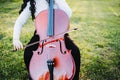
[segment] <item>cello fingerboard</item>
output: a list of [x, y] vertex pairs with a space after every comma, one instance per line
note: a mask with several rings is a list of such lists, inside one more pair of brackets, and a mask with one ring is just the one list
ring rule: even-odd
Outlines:
[[47, 36], [54, 36], [54, 7], [53, 9], [54, 5], [54, 0], [49, 0], [49, 4], [48, 15], [48, 23]]

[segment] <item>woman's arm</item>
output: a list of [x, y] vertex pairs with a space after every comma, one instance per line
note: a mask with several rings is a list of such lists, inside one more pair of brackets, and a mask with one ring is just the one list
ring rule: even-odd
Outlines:
[[23, 46], [20, 40], [19, 41], [21, 30], [23, 26], [27, 21], [31, 14], [30, 9], [29, 11], [30, 3], [31, 2], [28, 2], [26, 7], [21, 13], [17, 19], [14, 26], [13, 39], [14, 50], [18, 50], [22, 48], [23, 48]]
[[66, 12], [69, 18], [70, 16], [71, 18], [72, 12], [72, 10], [71, 9], [65, 0], [55, 0], [55, 4], [59, 7], [58, 8]]

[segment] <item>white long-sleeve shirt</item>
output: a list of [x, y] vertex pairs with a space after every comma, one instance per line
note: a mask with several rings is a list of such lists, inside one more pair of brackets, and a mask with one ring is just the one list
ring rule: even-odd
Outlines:
[[[14, 26], [13, 39], [13, 43], [15, 47], [17, 45], [18, 46], [20, 45], [16, 42], [15, 41], [15, 40], [19, 40], [20, 36], [21, 30], [23, 26], [27, 21], [31, 15], [31, 12], [29, 8], [30, 8], [30, 2], [27, 2], [27, 6], [25, 8], [21, 13], [17, 19]], [[71, 16], [72, 12], [70, 8], [66, 2], [65, 0], [55, 0], [55, 3], [54, 8], [56, 9], [60, 9], [64, 11], [68, 16], [69, 18]], [[35, 17], [42, 11], [47, 9], [48, 8], [48, 4], [46, 0], [35, 0], [36, 4], [35, 5], [36, 10], [35, 15]]]

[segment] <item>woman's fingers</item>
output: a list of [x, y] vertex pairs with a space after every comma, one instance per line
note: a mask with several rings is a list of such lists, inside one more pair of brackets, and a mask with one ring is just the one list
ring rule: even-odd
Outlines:
[[15, 50], [19, 50], [23, 49], [23, 46], [21, 42], [19, 41], [21, 40], [13, 40], [14, 51]]

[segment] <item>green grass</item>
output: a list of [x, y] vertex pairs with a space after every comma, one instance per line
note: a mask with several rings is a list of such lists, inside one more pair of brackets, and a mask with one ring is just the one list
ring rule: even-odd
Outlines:
[[[120, 29], [120, 1], [118, 0], [67, 0], [68, 4], [71, 6], [73, 13], [70, 22], [71, 27], [69, 28], [77, 27], [80, 29], [79, 30], [69, 34], [71, 37], [81, 50], [81, 70], [80, 74], [81, 80], [92, 80], [90, 79], [97, 80], [120, 80]], [[4, 2], [4, 0], [2, 0], [3, 2], [0, 1], [0, 80], [27, 80], [28, 74], [25, 68], [23, 57], [23, 51], [13, 52], [10, 51], [13, 49], [12, 40], [13, 29], [14, 23], [19, 14], [18, 13], [20, 6], [22, 2], [18, 0]], [[30, 19], [25, 25], [22, 30], [21, 37], [21, 41], [22, 41], [25, 46], [32, 36], [34, 31], [34, 23]]]

